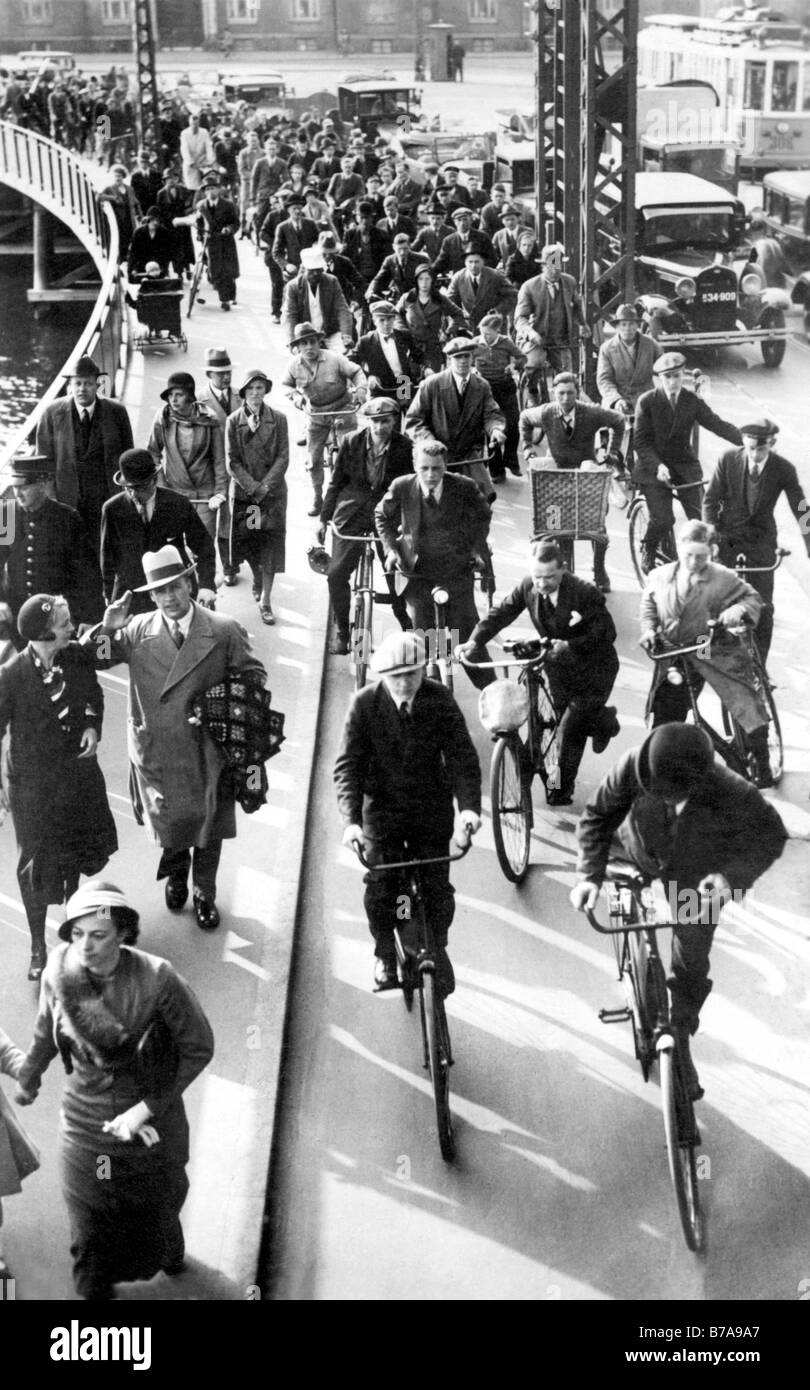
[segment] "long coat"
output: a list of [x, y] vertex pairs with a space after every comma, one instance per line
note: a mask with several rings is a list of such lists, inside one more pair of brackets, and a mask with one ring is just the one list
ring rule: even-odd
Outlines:
[[111, 641], [96, 627], [83, 641], [95, 644], [97, 662], [103, 667], [122, 661], [129, 663], [128, 749], [132, 773], [130, 787], [136, 818], [144, 820], [153, 838], [164, 848], [181, 849], [201, 847], [236, 834], [234, 799], [220, 788], [226, 758], [212, 738], [187, 720], [194, 699], [225, 679], [230, 670], [253, 670], [265, 677], [265, 669], [253, 654], [247, 632], [235, 619], [194, 606], [193, 620], [184, 644], [177, 650], [160, 612], [135, 616]]
[[653, 364], [663, 352], [653, 338], [646, 334], [638, 333], [633, 352], [628, 347], [618, 333], [600, 346], [597, 364], [597, 385], [603, 405], [614, 409], [618, 401], [623, 400], [634, 406], [639, 396], [652, 387]]
[[343, 439], [324, 499], [320, 519], [323, 524], [333, 521], [338, 530], [351, 534], [360, 534], [374, 530], [374, 508], [395, 478], [413, 474], [413, 456], [411, 442], [401, 434], [394, 433], [389, 442], [384, 476], [378, 488], [372, 488], [366, 473], [368, 431], [362, 428]]
[[99, 566], [86, 529], [76, 511], [47, 497], [35, 512], [27, 514], [16, 500], [0, 508], [5, 530], [6, 544], [0, 546], [0, 596], [8, 602], [15, 618], [24, 601], [35, 593], [63, 594], [68, 603], [75, 623], [96, 622], [102, 616], [103, 606]]
[[[19, 1172], [10, 1144], [3, 1114], [4, 1108], [12, 1109], [2, 1091], [0, 1091], [0, 1197], [21, 1191]], [[5, 1074], [16, 1078], [25, 1055], [12, 1041], [4, 1031], [0, 1028], [0, 1074]]]
[[441, 344], [441, 335], [444, 324], [462, 324], [464, 318], [463, 311], [456, 305], [452, 303], [444, 292], [435, 288], [430, 298], [424, 303], [415, 290], [403, 295], [396, 306], [398, 324], [408, 330], [413, 338], [415, 359], [424, 367], [428, 367], [434, 372], [443, 370], [444, 360]]
[[[327, 338], [338, 332], [345, 338], [351, 338], [353, 331], [353, 318], [337, 278], [325, 271], [318, 287], [318, 297], [323, 317], [323, 332]], [[308, 285], [305, 273], [301, 272], [285, 286], [282, 310], [282, 331], [290, 340], [296, 326], [301, 323], [311, 321]]]
[[238, 254], [235, 238], [240, 222], [238, 211], [231, 200], [221, 198], [213, 205], [206, 200], [199, 203], [196, 209], [198, 229], [210, 233], [208, 244], [208, 272], [211, 283], [216, 287], [223, 280], [236, 280], [240, 274]]
[[[681, 596], [683, 575], [679, 561], [651, 570], [641, 601], [642, 630], [659, 628], [665, 640], [675, 646], [689, 646], [708, 633], [708, 619], [714, 619], [731, 606], [741, 604], [752, 626], [758, 622], [762, 609], [762, 600], [752, 586], [721, 565], [710, 563], [703, 572], [703, 580], [689, 589], [686, 599]], [[686, 657], [691, 669], [713, 687], [720, 699], [748, 732], [767, 723], [767, 711], [755, 678], [751, 658], [738, 638], [719, 632], [713, 641], [710, 660]], [[655, 692], [665, 675], [669, 662], [657, 662], [648, 705], [648, 712]]]
[[406, 415], [405, 429], [413, 440], [434, 439], [447, 445], [449, 462], [459, 461], [481, 454], [485, 440], [495, 430], [505, 430], [505, 418], [497, 404], [488, 383], [474, 373], [469, 377], [461, 406], [454, 383], [452, 371], [448, 368], [422, 382]]
[[693, 481], [701, 476], [700, 462], [692, 446], [692, 432], [695, 424], [738, 446], [742, 444], [742, 437], [737, 427], [717, 416], [704, 401], [693, 392], [682, 389], [679, 393], [674, 413], [664, 390], [657, 388], [643, 394], [636, 403], [634, 443], [636, 462], [633, 475], [642, 485], [655, 482], [658, 465], [664, 463], [669, 469], [675, 483]]
[[227, 475], [225, 467], [223, 433], [217, 421], [207, 408], [195, 403], [191, 421], [194, 431], [189, 459], [185, 461], [177, 445], [177, 428], [168, 405], [159, 410], [153, 422], [151, 433], [146, 447], [152, 454], [158, 467], [165, 463], [165, 479], [167, 487], [182, 494], [195, 504], [205, 522], [208, 499], [215, 494], [227, 495]]
[[727, 451], [720, 458], [706, 493], [703, 506], [703, 519], [717, 526], [732, 563], [738, 552], [744, 553], [748, 562], [754, 565], [771, 565], [778, 540], [774, 509], [779, 498], [783, 492], [801, 529], [806, 547], [810, 554], [810, 534], [807, 530], [808, 505], [795, 468], [788, 460], [771, 451], [760, 479], [753, 508], [749, 507], [745, 453], [743, 449]]
[[229, 416], [226, 426], [226, 464], [228, 472], [235, 482], [235, 502], [252, 501], [261, 505], [262, 515], [268, 521], [261, 529], [283, 534], [286, 525], [287, 489], [285, 477], [289, 464], [289, 442], [287, 418], [264, 402], [260, 424], [255, 432], [251, 431], [244, 405]]
[[0, 667], [0, 741], [8, 728], [9, 742], [4, 773], [20, 855], [20, 870], [33, 890], [46, 896], [48, 902], [62, 902], [64, 894], [65, 863], [86, 874], [98, 873], [117, 848], [117, 833], [107, 800], [105, 782], [96, 757], [79, 758], [81, 734], [90, 726], [100, 735], [103, 717], [103, 696], [90, 655], [80, 644], [71, 642], [59, 655], [69, 712], [65, 731], [58, 720], [48, 691], [34, 665], [29, 647]]
[[[76, 509], [79, 497], [79, 486], [76, 461], [76, 437], [75, 430], [78, 426], [78, 415], [71, 396], [56, 401], [45, 410], [38, 425], [35, 448], [54, 462], [56, 469], [56, 500]], [[129, 416], [124, 406], [117, 402], [97, 396], [94, 412], [101, 426], [107, 498], [118, 490], [113, 478], [118, 468], [121, 453], [133, 447], [133, 436]]]

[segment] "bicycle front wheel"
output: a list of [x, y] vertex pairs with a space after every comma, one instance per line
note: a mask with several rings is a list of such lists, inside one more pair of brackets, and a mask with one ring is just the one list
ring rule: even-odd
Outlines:
[[678, 1213], [687, 1247], [694, 1252], [702, 1252], [705, 1241], [705, 1233], [695, 1154], [698, 1136], [693, 1109], [684, 1080], [680, 1064], [673, 1048], [666, 1046], [659, 1053], [661, 1089], [668, 1160]]
[[559, 752], [558, 734], [559, 730], [559, 721], [556, 709], [544, 679], [540, 676], [536, 683], [537, 717], [536, 726], [539, 744], [541, 774], [547, 792], [560, 789]]
[[357, 595], [350, 640], [351, 649], [354, 666], [354, 683], [356, 692], [362, 690], [366, 681], [371, 650], [372, 632], [372, 599], [370, 591], [364, 590]]
[[191, 283], [189, 290], [189, 298], [187, 312], [187, 319], [191, 316], [192, 309], [198, 294], [200, 284], [204, 267], [204, 259], [201, 255], [196, 262]]
[[646, 582], [646, 576], [642, 567], [643, 543], [649, 524], [649, 514], [646, 502], [643, 496], [639, 495], [632, 501], [628, 515], [628, 522], [629, 542], [632, 562], [638, 583], [643, 588]]
[[440, 1151], [445, 1161], [452, 1161], [455, 1155], [455, 1146], [449, 1098], [449, 1071], [451, 1060], [449, 1033], [443, 1001], [436, 987], [436, 979], [431, 971], [423, 971], [422, 976], [424, 1022], [429, 1070], [433, 1090]]
[[531, 823], [531, 795], [529, 783], [522, 770], [522, 747], [518, 735], [503, 734], [498, 738], [493, 751], [490, 776], [490, 791], [494, 839], [497, 857], [504, 875], [512, 882], [520, 883], [525, 876], [529, 859]]

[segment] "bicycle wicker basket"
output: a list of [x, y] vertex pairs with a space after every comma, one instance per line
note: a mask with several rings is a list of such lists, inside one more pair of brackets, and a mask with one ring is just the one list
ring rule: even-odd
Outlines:
[[534, 538], [559, 535], [576, 539], [595, 539], [606, 536], [605, 518], [607, 513], [612, 475], [609, 470], [597, 471], [564, 470], [543, 468], [531, 471]]

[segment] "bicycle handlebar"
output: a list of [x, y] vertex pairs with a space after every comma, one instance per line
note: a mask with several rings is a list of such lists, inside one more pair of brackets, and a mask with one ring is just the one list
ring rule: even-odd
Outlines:
[[329, 527], [335, 537], [349, 541], [368, 542], [378, 539], [375, 532], [360, 535], [352, 535], [341, 531], [335, 526], [334, 522], [330, 522]]
[[300, 407], [306, 415], [311, 418], [316, 418], [329, 417], [334, 420], [339, 416], [354, 416], [359, 408], [359, 404], [349, 408], [343, 408], [339, 410], [313, 410], [306, 406]]
[[624, 922], [619, 926], [615, 927], [602, 925], [598, 920], [593, 910], [586, 908], [585, 914], [591, 927], [601, 935], [618, 935], [631, 932], [640, 933], [645, 931], [672, 930], [677, 928], [682, 924], [669, 922], [646, 922], [634, 923]]
[[[546, 638], [538, 639], [545, 649], [528, 658], [518, 657], [512, 657], [507, 654], [504, 659], [498, 661], [480, 662], [474, 662], [461, 655], [457, 658], [465, 668], [481, 670], [494, 669], [513, 666], [523, 668], [538, 666], [545, 661], [551, 646], [550, 640]], [[503, 648], [505, 653], [509, 653], [510, 648], [504, 643]]]
[[780, 567], [784, 559], [790, 556], [791, 551], [778, 546], [775, 551], [775, 561], [773, 565], [756, 567], [745, 565], [746, 556], [744, 552], [740, 552], [736, 557], [734, 568], [736, 573], [741, 574], [764, 573], [773, 572]]
[[456, 862], [466, 856], [472, 846], [469, 838], [466, 844], [459, 853], [433, 858], [384, 863], [374, 865], [369, 862], [362, 846], [355, 844], [354, 850], [361, 864], [371, 872], [378, 872], [389, 871], [435, 864], [440, 864]]

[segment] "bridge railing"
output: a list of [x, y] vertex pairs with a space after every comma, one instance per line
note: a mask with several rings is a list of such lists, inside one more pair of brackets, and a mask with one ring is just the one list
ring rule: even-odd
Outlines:
[[65, 375], [82, 355], [90, 354], [109, 379], [109, 393], [115, 395], [125, 363], [127, 336], [127, 316], [118, 264], [119, 244], [118, 224], [110, 205], [101, 200], [91, 175], [91, 168], [78, 156], [40, 134], [0, 120], [0, 181], [30, 198], [55, 215], [78, 238], [92, 258], [101, 278], [99, 293], [86, 325], [61, 371], [26, 420], [20, 424], [0, 450], [0, 489], [13, 454], [33, 439], [42, 414], [66, 389]]

